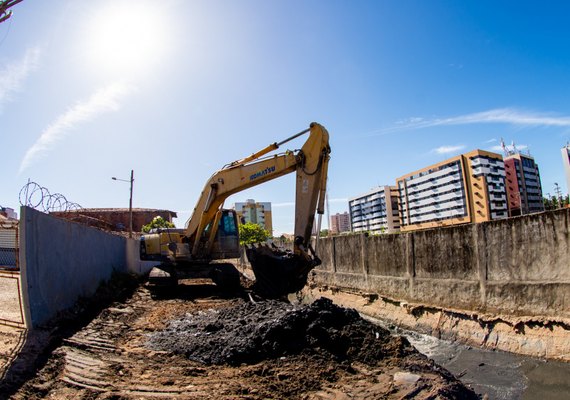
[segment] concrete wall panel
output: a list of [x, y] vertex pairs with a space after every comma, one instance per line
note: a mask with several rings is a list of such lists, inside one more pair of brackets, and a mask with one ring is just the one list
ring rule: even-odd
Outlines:
[[27, 326], [35, 327], [47, 321], [61, 311], [73, 306], [80, 296], [88, 297], [93, 294], [101, 282], [109, 279], [113, 271], [127, 272], [126, 241], [127, 239], [92, 228], [53, 217], [27, 207], [22, 207], [20, 226], [20, 258], [23, 294]]
[[487, 252], [488, 268], [488, 279], [492, 281], [542, 281], [547, 280], [556, 281], [561, 280], [570, 281], [570, 242], [569, 225], [570, 213], [566, 210], [542, 213], [520, 217], [494, 223], [485, 224], [486, 235], [488, 242]]
[[453, 280], [435, 279], [414, 279], [413, 289], [408, 299], [412, 302], [449, 309], [453, 309], [472, 310], [477, 311], [483, 308], [479, 291], [479, 281], [473, 281]]
[[373, 236], [366, 238], [365, 243], [367, 247], [367, 258], [368, 274], [373, 275], [384, 276], [401, 277], [405, 276], [406, 270], [406, 235], [385, 235], [383, 236]]
[[321, 270], [326, 270], [334, 273], [334, 242], [332, 238], [321, 238], [318, 245], [317, 252], [318, 257], [321, 259], [322, 263], [318, 268]]
[[488, 311], [518, 316], [546, 316], [562, 318], [570, 318], [570, 283], [526, 283], [488, 283], [486, 291], [486, 303]]
[[349, 236], [333, 237], [335, 262], [336, 271], [341, 273], [345, 272], [352, 273], [363, 273], [362, 258], [362, 235], [353, 235]]
[[388, 276], [368, 276], [367, 291], [373, 293], [382, 294], [394, 299], [401, 300], [406, 300], [410, 298], [409, 294], [410, 292], [410, 281], [408, 278]]
[[367, 282], [362, 274], [344, 273], [333, 273], [326, 271], [317, 271], [318, 280], [319, 284], [328, 285], [338, 287], [354, 289], [364, 291], [362, 292], [367, 292], [368, 290]]
[[424, 231], [420, 231], [412, 233], [414, 240], [414, 247], [413, 251], [415, 263], [415, 273], [417, 277], [448, 279], [477, 279], [477, 272], [475, 258], [475, 245], [472, 233], [472, 225], [464, 225], [459, 227], [435, 229]]

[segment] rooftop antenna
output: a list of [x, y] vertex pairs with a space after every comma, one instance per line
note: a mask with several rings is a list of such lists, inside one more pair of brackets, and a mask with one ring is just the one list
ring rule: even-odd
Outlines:
[[501, 136], [501, 147], [506, 158], [507, 157], [511, 155], [509, 150], [505, 144], [504, 140]]
[[514, 140], [513, 139], [511, 143], [512, 147], [512, 154], [520, 154], [520, 152], [516, 147]]

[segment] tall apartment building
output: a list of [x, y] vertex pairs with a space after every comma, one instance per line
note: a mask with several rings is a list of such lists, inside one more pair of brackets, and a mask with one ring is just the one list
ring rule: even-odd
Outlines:
[[510, 152], [504, 159], [507, 183], [507, 191], [510, 215], [513, 216], [544, 211], [544, 207], [540, 176], [538, 166], [530, 155]]
[[350, 220], [350, 216], [348, 212], [341, 213], [337, 213], [334, 215], [330, 216], [330, 234], [336, 234], [344, 232], [347, 232], [351, 230]]
[[567, 190], [569, 194], [570, 192], [570, 143], [563, 147], [562, 147], [561, 151], [563, 163], [566, 178], [567, 186]]
[[505, 172], [504, 165], [501, 155], [481, 150], [474, 150], [403, 176], [397, 179], [397, 185], [401, 230], [405, 231], [466, 223], [481, 222], [508, 217], [508, 210], [505, 183]]
[[400, 224], [398, 216], [398, 195], [396, 187], [388, 186], [381, 186], [365, 194], [349, 199], [349, 209], [351, 228], [352, 232], [363, 232], [367, 231], [377, 233], [391, 233], [400, 229]]
[[239, 222], [244, 224], [249, 222], [257, 224], [261, 226], [269, 232], [272, 237], [273, 235], [272, 221], [271, 202], [256, 202], [252, 199], [247, 199], [246, 202], [236, 202], [234, 207], [238, 216]]

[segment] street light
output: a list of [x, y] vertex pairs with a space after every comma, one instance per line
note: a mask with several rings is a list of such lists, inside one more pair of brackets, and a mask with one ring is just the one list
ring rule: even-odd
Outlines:
[[129, 209], [129, 238], [132, 238], [133, 226], [132, 202], [133, 188], [134, 176], [134, 172], [135, 171], [131, 170], [131, 175], [130, 180], [126, 180], [117, 178], [116, 177], [112, 177], [113, 180], [126, 182], [130, 182], [130, 190]]
[[562, 208], [562, 199], [561, 190], [558, 183], [556, 181], [554, 184], [555, 188], [555, 192], [557, 196], [558, 200], [558, 208]]

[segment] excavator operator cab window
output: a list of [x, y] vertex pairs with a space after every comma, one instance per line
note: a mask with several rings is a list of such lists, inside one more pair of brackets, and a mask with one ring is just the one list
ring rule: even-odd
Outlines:
[[218, 226], [216, 237], [211, 254], [212, 259], [220, 259], [237, 258], [240, 256], [239, 245], [239, 240], [237, 224], [237, 217], [234, 210], [222, 210], [222, 214]]
[[220, 220], [218, 232], [223, 236], [238, 236], [238, 231], [236, 221], [236, 214], [232, 211], [226, 210], [222, 212], [222, 217]]

